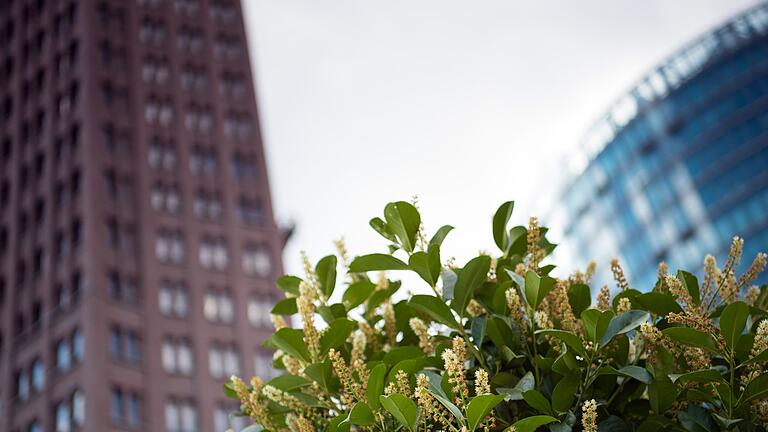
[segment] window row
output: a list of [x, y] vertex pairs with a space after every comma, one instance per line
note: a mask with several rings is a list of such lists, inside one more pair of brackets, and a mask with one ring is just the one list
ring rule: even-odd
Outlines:
[[28, 367], [18, 370], [15, 374], [15, 380], [16, 388], [15, 395], [17, 400], [21, 402], [27, 401], [31, 395], [38, 393], [42, 390], [45, 384], [45, 379], [46, 373], [44, 363], [37, 357]]
[[57, 370], [62, 373], [68, 371], [73, 365], [73, 364], [81, 362], [84, 358], [85, 350], [85, 342], [82, 333], [79, 329], [75, 329], [69, 336], [59, 339], [55, 344], [55, 365]]
[[[158, 233], [155, 242], [155, 254], [160, 262], [176, 264], [183, 263], [185, 256], [185, 239], [181, 230], [161, 229]], [[198, 252], [198, 259], [202, 268], [216, 270], [223, 270], [227, 268], [229, 263], [229, 254], [226, 239], [219, 237], [204, 237], [201, 241]], [[272, 273], [272, 259], [265, 246], [258, 244], [246, 244], [243, 249], [241, 265], [244, 273], [250, 276], [267, 277]]]

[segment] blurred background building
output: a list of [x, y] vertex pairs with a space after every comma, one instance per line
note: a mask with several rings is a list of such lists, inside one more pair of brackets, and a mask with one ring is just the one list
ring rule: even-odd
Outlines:
[[590, 256], [603, 265], [599, 281], [609, 283], [610, 273], [607, 264], [612, 257], [620, 257], [633, 287], [646, 291], [655, 284], [658, 263], [665, 260], [674, 272], [677, 268], [700, 269], [705, 255], [711, 253], [723, 263], [734, 235], [745, 237], [745, 254], [741, 265], [748, 265], [757, 253], [768, 244], [768, 76], [768, 3], [761, 3], [702, 36], [661, 63], [616, 102], [592, 128], [582, 142], [581, 151], [568, 160], [573, 172], [556, 200], [557, 206], [546, 223], [553, 228], [553, 238], [562, 239], [559, 253], [583, 268]]
[[268, 313], [276, 295], [273, 280], [280, 274], [283, 239], [274, 222], [240, 2], [236, 0], [0, 0], [0, 432], [135, 430], [177, 432], [225, 430], [233, 405], [224, 398], [220, 385], [232, 374], [270, 376], [272, 354], [260, 349], [260, 343], [272, 330]]

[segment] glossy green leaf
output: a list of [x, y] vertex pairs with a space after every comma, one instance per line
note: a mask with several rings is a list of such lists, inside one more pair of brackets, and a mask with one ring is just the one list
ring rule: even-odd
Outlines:
[[299, 286], [302, 281], [302, 279], [296, 276], [289, 275], [285, 275], [278, 278], [276, 282], [276, 286], [281, 290], [287, 293], [295, 296], [299, 296]]
[[279, 301], [272, 309], [270, 313], [274, 315], [292, 315], [297, 313], [298, 311], [295, 297], [290, 297]]
[[652, 377], [648, 370], [642, 367], [630, 365], [622, 368], [617, 371], [626, 376], [631, 377], [645, 384], [649, 384], [652, 379]]
[[698, 370], [681, 374], [670, 374], [669, 376], [670, 380], [674, 383], [699, 382], [704, 383], [709, 382], [722, 381], [723, 379], [720, 372], [714, 369]]
[[743, 399], [741, 402], [742, 405], [750, 401], [755, 400], [759, 400], [768, 398], [768, 373], [764, 373], [755, 379], [750, 382], [747, 386], [744, 393]]
[[441, 246], [444, 240], [450, 231], [454, 229], [454, 227], [449, 225], [445, 225], [440, 228], [437, 231], [429, 241], [429, 245], [435, 245], [439, 247]]
[[568, 291], [568, 295], [569, 303], [575, 316], [581, 316], [582, 312], [590, 307], [591, 301], [591, 294], [589, 286], [585, 284], [573, 284]]
[[501, 205], [497, 210], [494, 215], [492, 223], [492, 228], [494, 241], [499, 249], [506, 254], [510, 244], [509, 237], [507, 231], [507, 225], [514, 209], [514, 201], [508, 201]]
[[293, 375], [288, 374], [276, 377], [268, 381], [267, 384], [279, 389], [287, 392], [311, 385], [311, 381], [305, 378]]
[[369, 406], [377, 410], [380, 404], [379, 397], [383, 392], [385, 383], [385, 379], [387, 371], [387, 365], [382, 363], [375, 366], [370, 372], [370, 373], [366, 388], [366, 396]]
[[454, 289], [454, 294], [451, 306], [461, 317], [465, 316], [466, 312], [466, 307], [474, 291], [486, 281], [491, 262], [491, 257], [482, 255], [472, 259], [463, 267], [459, 273]]
[[654, 379], [648, 386], [648, 394], [651, 406], [654, 412], [658, 414], [662, 414], [668, 410], [672, 406], [676, 399], [677, 395], [677, 390], [674, 384], [666, 377]]
[[600, 340], [600, 348], [602, 348], [609, 344], [612, 339], [617, 335], [629, 332], [639, 326], [650, 318], [650, 314], [645, 311], [635, 310], [631, 310], [615, 317], [611, 320], [605, 332]]
[[722, 333], [728, 348], [732, 350], [734, 349], [739, 338], [743, 332], [750, 314], [749, 307], [746, 303], [739, 301], [728, 305], [722, 312], [719, 320]]
[[366, 404], [362, 402], [357, 402], [352, 408], [349, 413], [345, 421], [347, 423], [351, 425], [368, 426], [373, 425], [375, 420], [373, 413], [370, 407]]
[[510, 388], [497, 388], [498, 393], [505, 396], [505, 400], [511, 401], [512, 400], [523, 400], [523, 393], [534, 388], [535, 384], [535, 379], [533, 373], [529, 371], [520, 379], [514, 387]]
[[387, 225], [381, 218], [376, 217], [369, 220], [369, 225], [376, 231], [386, 239], [394, 243], [397, 243], [397, 240], [395, 236], [391, 231]]
[[409, 259], [409, 267], [413, 270], [426, 282], [431, 286], [435, 286], [440, 276], [441, 270], [440, 255], [439, 246], [435, 245], [430, 245], [427, 252], [419, 251], [412, 254]]
[[413, 432], [416, 428], [417, 416], [417, 407], [415, 403], [407, 397], [397, 393], [395, 393], [389, 396], [380, 395], [379, 398], [381, 406], [389, 412], [395, 419], [409, 430]]
[[491, 394], [486, 394], [482, 395], [476, 396], [469, 401], [466, 408], [466, 417], [470, 432], [476, 430], [477, 428], [487, 415], [493, 408], [504, 400], [504, 396]]
[[427, 315], [433, 320], [454, 329], [458, 330], [460, 326], [456, 320], [450, 308], [440, 299], [432, 295], [414, 295], [408, 303], [413, 309]]
[[557, 419], [551, 416], [547, 415], [538, 415], [525, 418], [517, 421], [511, 426], [504, 431], [507, 432], [534, 432], [542, 426], [558, 421]]
[[310, 362], [310, 357], [309, 352], [303, 338], [303, 331], [299, 329], [287, 328], [282, 328], [274, 333], [274, 334], [265, 341], [264, 345], [270, 347], [279, 349], [296, 358], [306, 362]]
[[717, 348], [714, 340], [709, 334], [693, 329], [685, 327], [672, 327], [662, 330], [663, 334], [673, 340], [681, 343], [687, 345], [702, 348], [712, 352], [716, 352]]
[[402, 248], [407, 252], [413, 251], [416, 243], [416, 239], [421, 222], [420, 216], [418, 211], [412, 204], [402, 201], [387, 204], [384, 210], [384, 214], [387, 226], [392, 233], [396, 236]]
[[351, 283], [342, 296], [342, 302], [347, 309], [351, 310], [366, 301], [376, 288], [376, 284], [367, 279], [363, 279], [358, 281]]
[[553, 415], [552, 408], [549, 401], [539, 391], [535, 390], [530, 390], [523, 393], [523, 398], [527, 404], [538, 411], [546, 414]]
[[690, 295], [695, 305], [697, 305], [701, 302], [699, 288], [699, 284], [697, 278], [693, 275], [687, 271], [679, 270], [677, 274], [677, 278], [681, 281], [686, 288]]
[[611, 320], [614, 316], [614, 314], [611, 310], [601, 311], [597, 309], [587, 309], [582, 312], [581, 316], [585, 329], [587, 340], [591, 341], [596, 344], [605, 333]]
[[333, 255], [328, 255], [319, 260], [315, 268], [315, 270], [323, 297], [327, 299], [331, 296], [335, 288], [337, 273], [337, 258]]
[[340, 382], [333, 372], [330, 360], [325, 360], [327, 361], [310, 364], [304, 370], [304, 374], [309, 378], [318, 383], [321, 388], [327, 392], [332, 393], [339, 390], [340, 386]]
[[357, 257], [353, 260], [349, 267], [350, 272], [357, 273], [372, 271], [399, 270], [409, 270], [409, 265], [392, 255], [377, 253]]
[[578, 371], [576, 371], [562, 378], [556, 385], [552, 394], [552, 408], [558, 412], [564, 412], [568, 410], [572, 404], [579, 387], [581, 375]]
[[670, 313], [674, 312], [678, 313], [683, 311], [677, 302], [675, 297], [671, 295], [658, 292], [649, 292], [638, 295], [634, 298], [633, 303], [643, 309], [660, 316], [665, 316]]
[[540, 277], [539, 275], [532, 271], [528, 271], [525, 276], [525, 289], [524, 291], [527, 303], [535, 310], [554, 287], [555, 279], [547, 276]]
[[337, 318], [331, 322], [326, 330], [322, 334], [320, 338], [320, 344], [322, 352], [326, 353], [331, 349], [337, 348], [343, 344], [349, 336], [358, 326], [355, 321], [344, 318]]

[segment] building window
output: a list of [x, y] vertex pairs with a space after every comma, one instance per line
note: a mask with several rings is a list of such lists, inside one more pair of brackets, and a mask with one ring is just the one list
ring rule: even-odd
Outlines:
[[235, 59], [242, 55], [242, 46], [238, 36], [221, 35], [216, 37], [214, 44], [214, 54], [219, 58], [229, 60]]
[[63, 372], [69, 369], [71, 365], [72, 360], [69, 342], [65, 339], [61, 339], [56, 345], [56, 366], [59, 371]]
[[221, 219], [223, 215], [223, 207], [221, 195], [219, 192], [211, 192], [204, 190], [199, 190], [196, 194], [194, 203], [193, 204], [193, 211], [198, 218], [212, 220], [216, 221]]
[[163, 43], [167, 36], [167, 31], [165, 24], [162, 20], [146, 17], [141, 21], [139, 32], [139, 38], [142, 43], [159, 45]]
[[185, 115], [184, 122], [186, 129], [191, 132], [201, 134], [208, 134], [212, 130], [214, 123], [214, 119], [212, 111], [210, 107], [193, 104], [188, 109]]
[[211, 322], [226, 323], [230, 323], [234, 321], [234, 303], [231, 295], [229, 291], [225, 289], [221, 290], [210, 288], [206, 294], [203, 307], [204, 316]]
[[190, 400], [169, 400], [165, 406], [165, 418], [166, 432], [197, 432], [197, 414], [195, 404]]
[[224, 123], [224, 134], [229, 138], [241, 141], [249, 139], [253, 131], [253, 125], [251, 120], [251, 116], [247, 113], [237, 112], [230, 112], [225, 116]]
[[45, 382], [45, 369], [43, 363], [40, 359], [36, 359], [32, 362], [31, 371], [31, 387], [33, 392], [38, 392], [42, 390], [44, 386]]
[[177, 158], [176, 154], [176, 150], [172, 142], [165, 142], [157, 138], [153, 138], [150, 143], [148, 153], [148, 162], [151, 168], [162, 168], [166, 170], [173, 170], [175, 167]]
[[242, 264], [243, 270], [246, 274], [251, 276], [268, 277], [272, 271], [272, 261], [268, 252], [264, 245], [259, 245], [249, 244], [244, 247], [242, 259]]
[[198, 91], [203, 91], [207, 89], [209, 81], [207, 72], [204, 66], [186, 65], [181, 76], [181, 85], [185, 90]]
[[225, 72], [221, 77], [220, 88], [222, 96], [229, 98], [238, 99], [244, 97], [247, 93], [247, 83], [243, 75], [239, 74]]
[[111, 394], [111, 415], [113, 423], [135, 427], [141, 424], [140, 407], [140, 398], [138, 394], [134, 392], [125, 392], [119, 388], [113, 388]]
[[139, 296], [137, 283], [134, 277], [130, 276], [121, 275], [116, 271], [112, 271], [107, 275], [108, 281], [108, 288], [109, 296], [111, 300], [123, 303], [127, 305], [135, 305], [139, 303]]
[[75, 390], [72, 395], [72, 417], [73, 423], [77, 426], [82, 426], [85, 421], [85, 412], [86, 414], [85, 399], [81, 390]]
[[161, 351], [161, 357], [164, 370], [169, 373], [185, 375], [190, 375], [193, 370], [193, 355], [191, 345], [187, 338], [178, 339], [169, 337], [164, 340]]
[[264, 210], [261, 200], [257, 198], [250, 198], [242, 196], [238, 198], [237, 207], [237, 214], [238, 220], [241, 224], [250, 225], [263, 225], [265, 217]]
[[229, 260], [227, 246], [225, 239], [220, 237], [204, 237], [201, 242], [199, 252], [199, 261], [202, 267], [206, 269], [225, 270]]
[[72, 356], [75, 361], [78, 362], [82, 361], [84, 359], [85, 349], [85, 341], [80, 328], [74, 330], [71, 337], [72, 343]]
[[162, 262], [167, 263], [180, 264], [183, 262], [185, 254], [184, 251], [184, 240], [183, 235], [180, 230], [161, 229], [156, 237], [155, 248], [156, 257]]
[[16, 373], [16, 394], [17, 398], [21, 401], [25, 401], [29, 399], [30, 391], [29, 378], [26, 371], [22, 370]]
[[203, 174], [208, 176], [212, 176], [216, 175], [218, 162], [215, 149], [211, 148], [203, 148], [196, 145], [192, 150], [190, 157], [190, 171], [196, 175]]
[[200, 0], [175, 0], [174, 3], [175, 10], [180, 13], [190, 15], [194, 15], [198, 13], [200, 8]]
[[70, 409], [68, 404], [63, 401], [55, 405], [55, 432], [69, 432], [72, 430]]
[[234, 345], [215, 344], [209, 348], [209, 367], [211, 375], [217, 379], [225, 378], [234, 375], [240, 375], [240, 359], [239, 352]]
[[224, 431], [229, 430], [240, 431], [245, 429], [248, 426], [247, 417], [237, 415], [240, 411], [235, 407], [228, 407], [223, 404], [219, 404], [214, 411], [214, 431]]
[[164, 127], [169, 125], [173, 119], [173, 108], [169, 99], [162, 99], [152, 96], [146, 102], [144, 112], [145, 121], [150, 125], [159, 125]]
[[272, 324], [270, 316], [273, 305], [273, 302], [269, 301], [265, 301], [261, 298], [262, 296], [258, 297], [254, 296], [248, 301], [247, 312], [248, 319], [251, 325], [257, 328], [271, 328]]
[[183, 281], [177, 281], [163, 280], [160, 284], [160, 288], [158, 294], [158, 300], [159, 308], [162, 314], [167, 316], [186, 317], [189, 310], [189, 297], [187, 288]]
[[261, 351], [257, 351], [256, 355], [254, 357], [254, 375], [262, 378], [265, 382], [279, 375], [279, 371], [274, 368], [273, 365], [272, 355], [269, 353]]
[[177, 38], [178, 50], [189, 53], [198, 53], [203, 47], [203, 33], [201, 29], [188, 27], [183, 27], [179, 29]]
[[235, 6], [231, 0], [214, 0], [210, 7], [210, 13], [212, 18], [216, 21], [222, 23], [229, 23], [237, 18], [237, 10]]
[[177, 214], [181, 207], [181, 201], [179, 189], [175, 184], [171, 185], [158, 182], [153, 187], [150, 197], [151, 208], [157, 211], [161, 211], [172, 214]]
[[124, 329], [118, 326], [113, 326], [110, 330], [110, 352], [113, 359], [135, 365], [140, 362], [140, 341], [136, 331]]
[[255, 156], [253, 155], [236, 152], [232, 158], [232, 174], [235, 179], [240, 182], [254, 182], [258, 181], [258, 177], [259, 171]]
[[27, 432], [42, 432], [42, 428], [39, 421], [35, 420], [31, 423], [30, 423], [27, 429]]
[[145, 59], [142, 68], [142, 79], [147, 83], [152, 83], [160, 85], [165, 84], [170, 76], [170, 71], [168, 59], [151, 56]]

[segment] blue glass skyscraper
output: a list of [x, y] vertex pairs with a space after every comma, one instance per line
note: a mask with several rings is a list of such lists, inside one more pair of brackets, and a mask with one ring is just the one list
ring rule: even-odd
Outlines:
[[746, 238], [743, 265], [748, 265], [758, 251], [768, 250], [768, 3], [762, 3], [697, 39], [663, 62], [618, 100], [590, 130], [582, 142], [580, 154], [571, 161], [577, 167], [560, 192], [557, 206], [550, 216], [548, 226], [564, 229], [551, 238], [561, 238], [561, 254], [568, 255], [573, 263], [582, 266], [592, 257], [602, 266], [601, 281], [608, 279], [608, 261], [613, 257], [620, 257], [634, 288], [648, 290], [655, 283], [657, 263], [666, 261], [671, 268], [700, 269], [705, 254], [712, 253], [722, 264], [734, 234]]

